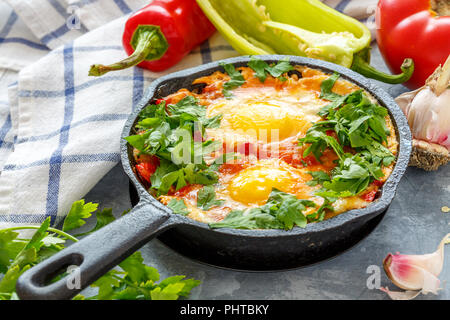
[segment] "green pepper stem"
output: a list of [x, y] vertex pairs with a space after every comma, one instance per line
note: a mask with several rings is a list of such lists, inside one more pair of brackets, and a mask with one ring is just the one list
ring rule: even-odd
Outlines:
[[380, 71], [371, 66], [365, 59], [357, 54], [355, 54], [351, 69], [369, 78], [375, 79], [386, 83], [393, 84], [400, 84], [408, 81], [411, 77], [414, 71], [414, 63], [412, 59], [406, 58], [403, 62], [401, 66], [402, 73], [395, 75], [391, 75]]
[[[74, 242], [78, 242], [79, 240], [71, 235], [61, 230], [50, 227], [46, 230], [57, 234], [58, 234]], [[18, 230], [33, 229], [38, 229], [41, 227], [39, 226], [20, 226], [16, 227], [13, 227], [5, 229], [2, 229], [1, 232]]]
[[156, 60], [162, 57], [167, 50], [168, 46], [167, 41], [158, 26], [148, 25], [140, 25], [134, 32], [130, 45], [134, 48], [134, 52], [126, 58], [118, 62], [108, 65], [96, 64], [92, 65], [89, 71], [89, 76], [101, 76], [111, 71], [120, 70], [132, 67], [146, 60]]

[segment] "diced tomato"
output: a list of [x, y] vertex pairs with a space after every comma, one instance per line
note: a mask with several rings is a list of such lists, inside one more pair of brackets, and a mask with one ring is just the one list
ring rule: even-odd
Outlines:
[[377, 193], [377, 190], [372, 190], [363, 195], [362, 196], [365, 201], [369, 201], [370, 202], [374, 200]]
[[268, 157], [277, 157], [287, 163], [295, 167], [303, 167], [303, 161], [302, 157], [303, 149], [298, 146], [296, 142], [294, 143], [290, 142], [288, 143], [283, 143], [273, 150], [270, 147], [266, 152]]
[[316, 158], [312, 155], [311, 154], [307, 156], [302, 158], [302, 160], [306, 162], [308, 166], [316, 165], [320, 164], [319, 163]]
[[177, 197], [184, 197], [192, 191], [198, 189], [202, 187], [202, 185], [196, 184], [189, 184], [185, 186], [176, 191], [175, 191], [173, 195]]
[[308, 166], [316, 165], [320, 164], [319, 163], [315, 158], [313, 155], [309, 155], [306, 157], [302, 157], [301, 154], [302, 150], [297, 148], [297, 149], [286, 150], [280, 151], [280, 153], [279, 158], [288, 164], [289, 164], [296, 167], [303, 167], [305, 162]]
[[150, 182], [150, 179], [153, 174], [156, 170], [157, 167], [154, 164], [150, 163], [141, 163], [136, 165], [136, 168], [140, 177], [147, 182]]
[[157, 99], [155, 103], [158, 104], [159, 104], [165, 101], [166, 103], [166, 105], [171, 103], [171, 99], [169, 98], [159, 98], [161, 99]]
[[136, 169], [141, 179], [142, 179], [147, 182], [150, 182], [150, 178], [154, 173], [159, 165], [159, 160], [158, 158], [153, 156], [143, 155], [137, 159]]
[[373, 183], [375, 186], [380, 187], [384, 184], [384, 182], [379, 180], [374, 180]]
[[335, 131], [331, 130], [327, 130], [326, 133], [327, 136], [331, 136], [335, 137]]
[[245, 165], [241, 163], [225, 163], [220, 166], [219, 171], [222, 174], [234, 174], [244, 169], [245, 167]]

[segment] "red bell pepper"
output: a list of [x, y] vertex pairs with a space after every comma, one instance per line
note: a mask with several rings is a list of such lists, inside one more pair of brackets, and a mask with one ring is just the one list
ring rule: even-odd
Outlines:
[[399, 72], [401, 64], [405, 58], [412, 58], [416, 67], [411, 79], [404, 84], [411, 89], [415, 89], [424, 85], [425, 81], [439, 65], [444, 63], [450, 52], [450, 5], [448, 0], [379, 0], [376, 13], [377, 33], [377, 40], [381, 53], [392, 72]]
[[129, 57], [119, 62], [107, 66], [99, 64], [92, 65], [88, 75], [95, 76], [100, 76], [110, 71], [124, 69], [137, 65], [143, 68], [156, 72], [165, 70], [176, 64], [194, 48], [209, 38], [215, 31], [214, 27], [198, 6], [195, 0], [154, 0], [150, 4], [131, 15], [126, 22], [122, 40], [123, 46]]

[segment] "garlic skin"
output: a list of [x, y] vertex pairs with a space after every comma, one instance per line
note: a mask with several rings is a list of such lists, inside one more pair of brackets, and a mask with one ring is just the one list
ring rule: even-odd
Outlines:
[[389, 253], [383, 262], [383, 266], [386, 273], [390, 280], [397, 286], [408, 291], [400, 292], [395, 292], [391, 291], [387, 288], [381, 288], [381, 290], [387, 293], [393, 300], [407, 300], [415, 298], [418, 294], [423, 293], [423, 294], [432, 293], [437, 295], [440, 288], [441, 283], [438, 277], [442, 270], [444, 261], [444, 245], [450, 241], [450, 232], [442, 240], [434, 253], [419, 255], [411, 255], [393, 254]]
[[403, 94], [396, 98], [396, 101], [407, 117], [412, 134], [414, 138], [443, 146], [450, 150], [450, 89], [446, 89], [443, 93], [438, 96], [435, 93], [428, 85], [417, 90]]

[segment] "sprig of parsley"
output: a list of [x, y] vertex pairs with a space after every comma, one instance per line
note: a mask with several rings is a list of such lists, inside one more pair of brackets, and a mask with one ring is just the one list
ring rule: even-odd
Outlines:
[[[20, 275], [33, 266], [64, 249], [67, 240], [78, 241], [77, 238], [67, 233], [67, 231], [76, 229], [85, 224], [85, 220], [95, 213], [97, 220], [96, 225], [89, 231], [81, 235], [86, 235], [95, 231], [115, 220], [111, 209], [105, 209], [97, 212], [98, 204], [86, 203], [83, 199], [73, 203], [72, 207], [65, 219], [62, 230], [50, 227], [50, 218], [46, 219], [40, 226], [22, 226], [4, 229], [0, 230], [0, 272], [3, 276], [0, 281], [0, 300], [15, 300], [19, 299], [15, 291], [16, 282]], [[85, 297], [79, 294], [73, 299], [123, 300], [139, 300], [143, 299], [154, 300], [175, 300], [181, 297], [187, 297], [192, 289], [201, 282], [193, 279], [185, 279], [185, 276], [173, 276], [158, 282], [160, 277], [156, 269], [145, 264], [140, 252], [136, 252], [119, 264], [118, 268], [112, 270], [97, 280], [91, 287], [98, 287], [98, 292], [95, 296]], [[37, 229], [31, 239], [21, 239], [16, 231], [22, 229]], [[57, 277], [58, 280], [66, 274]]]

